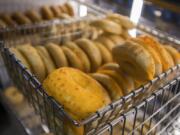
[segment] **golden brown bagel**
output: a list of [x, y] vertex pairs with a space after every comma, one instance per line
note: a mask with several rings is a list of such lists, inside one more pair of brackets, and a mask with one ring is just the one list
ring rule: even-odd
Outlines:
[[97, 41], [93, 42], [95, 43], [101, 54], [102, 59], [102, 63], [108, 63], [113, 61], [112, 56], [112, 55], [108, 49], [103, 45], [99, 42], [95, 42]]
[[144, 41], [139, 38], [131, 38], [131, 41], [135, 42], [142, 46], [152, 55], [155, 65], [155, 76], [156, 76], [162, 73], [163, 69], [163, 68], [160, 57], [159, 56], [157, 53], [151, 46], [147, 45], [146, 44]]
[[96, 71], [96, 70], [101, 64], [102, 60], [100, 52], [96, 46], [93, 42], [87, 39], [83, 38], [76, 41], [76, 42], [79, 47], [86, 53], [91, 63], [91, 69], [92, 67], [91, 71]]
[[22, 25], [20, 24], [31, 24], [31, 20], [28, 18], [23, 14], [19, 12], [15, 12], [14, 14], [12, 14], [13, 21], [14, 19], [18, 24]]
[[123, 95], [126, 95], [134, 89], [134, 84], [133, 79], [129, 77], [127, 80], [127, 76], [125, 77], [124, 77], [125, 75], [121, 73], [116, 70], [112, 71], [114, 70], [98, 70], [98, 73], [100, 73], [110, 76], [112, 78], [119, 84], [120, 88], [122, 88], [123, 92]]
[[78, 57], [72, 50], [65, 46], [62, 46], [62, 49], [67, 59], [69, 64], [67, 64], [71, 67], [74, 67], [75, 68], [83, 71], [83, 66], [80, 60], [80, 58], [78, 58]]
[[13, 26], [13, 27], [17, 25], [17, 23], [12, 19], [10, 15], [4, 14], [6, 15], [3, 15], [1, 16], [3, 21], [9, 26]]
[[121, 37], [122, 36], [116, 35], [111, 35], [113, 34], [109, 35], [111, 34], [108, 35], [109, 39], [113, 41], [115, 45], [120, 45], [124, 43], [125, 41], [126, 40]]
[[47, 49], [55, 64], [57, 68], [61, 67], [65, 67], [68, 66], [68, 63], [64, 53], [61, 48], [61, 47], [56, 44], [52, 43], [48, 43], [46, 46]]
[[126, 40], [130, 38], [131, 38], [131, 36], [128, 31], [128, 30], [123, 29], [122, 32], [121, 36]]
[[90, 72], [91, 67], [90, 62], [87, 55], [86, 55], [84, 51], [80, 48], [73, 42], [68, 42], [64, 45], [69, 48], [76, 54], [79, 59], [81, 59], [81, 60], [83, 67], [83, 71], [88, 72]]
[[6, 27], [7, 25], [4, 21], [0, 19], [0, 28]]
[[62, 13], [61, 12], [58, 6], [53, 5], [53, 6], [50, 7], [50, 8], [54, 15], [54, 17], [60, 17], [58, 16]]
[[103, 65], [98, 69], [101, 70], [114, 70], [112, 71], [116, 70], [119, 70], [120, 67], [119, 64], [115, 63], [108, 63]]
[[69, 15], [68, 12], [68, 10], [66, 6], [65, 5], [65, 4], [61, 5], [59, 7], [63, 14], [64, 13], [65, 13]]
[[54, 71], [44, 80], [43, 85], [44, 88], [49, 95], [50, 96], [54, 97], [54, 99], [58, 101], [69, 114], [71, 117], [77, 120], [81, 120], [86, 118], [99, 109], [110, 103], [110, 99], [108, 95], [98, 82], [86, 74], [76, 69], [65, 67], [58, 69]]
[[114, 41], [111, 41], [108, 37], [104, 36], [100, 36], [96, 41], [100, 42], [101, 43], [111, 52], [112, 48], [116, 45], [112, 42]]
[[30, 65], [31, 65], [32, 71], [37, 77], [40, 81], [43, 81], [44, 80], [46, 75], [46, 71], [45, 66], [42, 60], [37, 51], [32, 45], [28, 44], [26, 45], [24, 45], [18, 46], [18, 49], [23, 55], [27, 60]]
[[42, 20], [41, 16], [35, 11], [34, 10], [30, 10], [26, 12], [25, 15], [33, 22], [41, 22]]
[[31, 71], [32, 71], [31, 68], [30, 64], [28, 62], [24, 56], [15, 48], [10, 48], [10, 51], [14, 54], [16, 58], [20, 60], [25, 67]]
[[43, 19], [48, 20], [50, 20], [54, 18], [54, 15], [49, 6], [43, 6], [40, 10], [41, 14], [43, 18]]
[[71, 17], [69, 15], [65, 13], [61, 13], [58, 17], [58, 18], [63, 19], [69, 19]]
[[144, 36], [137, 37], [143, 40], [145, 44], [150, 46], [158, 53], [161, 60], [161, 62], [163, 66], [163, 71], [165, 71], [169, 69], [170, 67], [174, 66], [174, 63], [171, 57], [163, 46], [158, 43], [158, 41], [157, 41], [152, 37], [146, 35], [142, 35]]
[[47, 76], [49, 74], [56, 69], [55, 64], [54, 65], [53, 61], [48, 52], [44, 46], [37, 46], [36, 48], [40, 56], [44, 63], [46, 70]]
[[72, 4], [67, 3], [63, 4], [65, 5], [68, 11], [68, 13], [70, 16], [74, 16], [74, 11], [72, 6], [70, 5]]
[[112, 100], [114, 100], [118, 99], [123, 96], [123, 92], [122, 90], [116, 82], [117, 81], [113, 80], [110, 76], [104, 74], [98, 73], [94, 73], [89, 76], [91, 76], [96, 80], [106, 89], [110, 96]]
[[119, 14], [111, 13], [113, 14], [109, 14], [107, 18], [117, 23], [126, 29], [130, 29], [135, 28], [135, 24], [127, 17]]
[[16, 105], [22, 103], [24, 99], [24, 97], [16, 87], [12, 86], [7, 88], [6, 88], [3, 93], [4, 93], [5, 96], [8, 100], [9, 102], [10, 100], [11, 104]]
[[174, 61], [174, 63], [177, 64], [175, 65], [180, 64], [180, 55], [178, 51], [174, 48], [171, 46], [167, 46], [166, 44], [165, 48], [172, 57]]
[[148, 80], [152, 80], [155, 74], [155, 66], [154, 61], [152, 57], [146, 49], [145, 49], [141, 46], [133, 42], [125, 42], [125, 44], [118, 46], [114, 47], [112, 51], [113, 57], [115, 61], [119, 64], [120, 64], [122, 70], [129, 74], [130, 75], [138, 80], [146, 81]]
[[104, 32], [114, 34], [119, 34], [119, 36], [122, 32], [122, 29], [120, 25], [119, 26], [116, 22], [110, 21], [112, 20], [102, 19], [104, 20], [100, 20], [92, 22], [91, 25], [103, 30]]

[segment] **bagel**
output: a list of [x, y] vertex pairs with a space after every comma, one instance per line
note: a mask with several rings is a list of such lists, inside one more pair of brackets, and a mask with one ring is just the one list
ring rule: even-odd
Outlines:
[[66, 112], [68, 112], [71, 117], [76, 120], [81, 120], [86, 118], [97, 111], [99, 109], [105, 106], [110, 103], [110, 99], [107, 93], [106, 92], [98, 82], [86, 74], [76, 69], [65, 67], [54, 70], [44, 81], [43, 84], [45, 91], [62, 105]]
[[110, 14], [106, 17], [109, 19], [117, 23], [122, 26], [122, 27], [126, 29], [130, 29], [135, 28], [135, 24], [127, 17], [119, 14], [111, 13], [113, 14]]
[[40, 56], [43, 61], [46, 68], [47, 75], [51, 73], [52, 71], [56, 69], [55, 65], [52, 60], [48, 52], [44, 46], [37, 46], [36, 48]]
[[69, 15], [68, 12], [68, 10], [66, 6], [65, 7], [65, 3], [64, 5], [60, 5], [59, 7], [63, 14], [64, 13], [65, 13]]
[[86, 53], [91, 63], [91, 69], [92, 67], [91, 71], [96, 71], [96, 70], [101, 64], [102, 60], [100, 52], [96, 46], [93, 42], [87, 39], [83, 38], [79, 39], [76, 41], [76, 42], [79, 47]]
[[99, 42], [94, 42], [99, 50], [101, 54], [102, 59], [102, 63], [108, 63], [113, 61], [112, 56], [112, 55], [109, 50], [105, 47]]
[[49, 6], [43, 6], [42, 8], [41, 6], [40, 12], [43, 18], [43, 19], [48, 20], [50, 20], [54, 18], [54, 15]]
[[41, 16], [35, 11], [34, 10], [30, 10], [26, 12], [25, 15], [33, 22], [41, 22], [42, 20]]
[[53, 5], [53, 6], [50, 7], [50, 8], [53, 13], [54, 17], [59, 17], [59, 16], [61, 13], [61, 11], [60, 11], [58, 6]]
[[70, 16], [74, 16], [75, 14], [72, 6], [70, 5], [72, 4], [66, 3], [65, 2], [64, 7], [65, 5], [68, 11], [68, 13]]
[[12, 87], [9, 87], [4, 90], [4, 94], [5, 96], [8, 100], [9, 102], [10, 100], [11, 104], [16, 105], [22, 103], [24, 99], [24, 97], [19, 91], [16, 87], [10, 86]]
[[81, 58], [81, 60], [83, 67], [83, 71], [88, 72], [90, 72], [91, 67], [90, 62], [87, 56], [84, 51], [80, 48], [73, 42], [68, 42], [64, 45], [69, 48], [76, 54], [78, 58]]
[[133, 42], [125, 42], [125, 44], [118, 46], [114, 47], [112, 51], [113, 57], [116, 62], [121, 66], [122, 71], [126, 72], [127, 73], [138, 80], [147, 81], [147, 80], [151, 80], [154, 78], [155, 72], [155, 66], [154, 61], [152, 57], [147, 50], [143, 47]]
[[62, 46], [62, 49], [67, 59], [69, 64], [67, 64], [71, 67], [73, 67], [79, 69], [83, 71], [83, 66], [79, 58], [78, 57], [72, 50], [65, 46]]
[[117, 70], [121, 67], [116, 63], [107, 63], [103, 65], [98, 69], [101, 70], [114, 70], [112, 71]]
[[174, 63], [177, 64], [175, 65], [180, 64], [180, 55], [178, 51], [174, 48], [171, 46], [167, 46], [166, 44], [165, 48], [172, 57], [174, 61]]
[[170, 55], [163, 46], [158, 43], [158, 41], [157, 41], [152, 37], [145, 35], [137, 37], [141, 39], [142, 39], [146, 45], [148, 45], [152, 47], [158, 54], [161, 60], [161, 62], [163, 66], [163, 71], [167, 71], [170, 67], [174, 66], [174, 63], [171, 56]]
[[96, 80], [106, 89], [110, 96], [112, 100], [116, 100], [123, 96], [123, 92], [122, 90], [116, 82], [117, 81], [113, 80], [110, 76], [104, 74], [98, 73], [94, 73], [90, 75], [92, 77]]
[[63, 19], [69, 19], [71, 17], [69, 15], [65, 13], [61, 13], [58, 17], [58, 18]]
[[143, 40], [136, 38], [131, 38], [131, 41], [135, 42], [142, 46], [152, 55], [155, 65], [155, 76], [156, 76], [162, 73], [163, 69], [163, 68], [160, 57], [159, 56], [155, 50], [150, 46], [145, 44]]
[[110, 21], [112, 20], [102, 19], [104, 20], [100, 20], [92, 22], [91, 25], [103, 30], [103, 31], [107, 33], [116, 34], [120, 35], [122, 33], [122, 29], [120, 25], [119, 26], [116, 22]]
[[36, 49], [32, 46], [29, 44], [25, 44], [27, 45], [18, 46], [18, 49], [23, 55], [27, 60], [30, 65], [31, 65], [32, 71], [37, 77], [40, 81], [43, 81], [45, 79], [46, 73], [45, 65], [44, 64]]
[[12, 19], [10, 15], [4, 14], [6, 15], [2, 15], [1, 17], [4, 22], [9, 26], [13, 26], [11, 27], [17, 26], [17, 23]]
[[112, 51], [112, 48], [116, 45], [112, 42], [114, 41], [112, 41], [105, 36], [100, 36], [96, 41], [100, 42], [101, 43], [110, 51]]
[[21, 25], [22, 24], [31, 24], [31, 20], [25, 16], [25, 15], [19, 12], [15, 12], [17, 13], [12, 14], [12, 19], [16, 21], [17, 23]]
[[98, 73], [104, 74], [109, 76], [115, 80], [119, 85], [120, 89], [121, 87], [123, 91], [123, 95], [126, 95], [134, 89], [134, 83], [132, 79], [132, 78], [129, 77], [128, 81], [127, 79], [127, 75], [125, 78], [123, 74], [119, 74], [121, 73], [116, 70], [112, 71], [114, 70], [98, 70]]
[[60, 46], [59, 46], [56, 44], [52, 43], [48, 43], [46, 46], [47, 49], [55, 64], [57, 68], [62, 67], [67, 67], [68, 65], [68, 63], [65, 55], [63, 51]]
[[121, 36], [126, 40], [130, 38], [131, 38], [131, 36], [128, 31], [128, 30], [123, 29], [122, 31], [122, 35]]
[[121, 36], [117, 35], [111, 35], [113, 34], [109, 35], [108, 34], [109, 39], [114, 42], [115, 45], [120, 45], [124, 43], [125, 41]]
[[6, 27], [7, 26], [5, 22], [4, 21], [0, 19], [0, 28]]
[[30, 64], [28, 62], [24, 56], [15, 48], [10, 48], [10, 51], [14, 54], [16, 58], [20, 60], [25, 67], [31, 71], [32, 71], [31, 68]]

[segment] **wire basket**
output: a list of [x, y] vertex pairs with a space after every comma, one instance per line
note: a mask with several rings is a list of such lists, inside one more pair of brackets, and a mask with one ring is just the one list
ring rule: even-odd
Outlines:
[[[58, 103], [51, 97], [47, 95], [41, 84], [34, 75], [30, 73], [14, 55], [10, 51], [6, 46], [7, 42], [1, 42], [1, 53], [3, 58], [9, 74], [14, 82], [14, 83], [22, 92], [41, 117], [43, 123], [47, 124], [51, 132], [62, 135], [64, 132], [64, 122], [67, 121], [75, 126], [79, 127], [84, 126], [84, 134], [92, 135], [101, 134], [110, 135], [123, 134], [154, 134], [161, 131], [165, 127], [168, 125], [168, 121], [174, 119], [179, 115], [180, 103], [179, 99], [180, 95], [179, 85], [180, 79], [180, 65], [175, 66], [155, 78], [147, 83], [148, 84], [142, 86], [116, 101], [113, 102], [104, 108], [100, 109], [89, 117], [83, 120], [79, 121], [73, 120], [64, 110], [62, 106]], [[156, 31], [156, 37], [160, 37], [162, 42], [171, 43], [175, 45], [178, 49], [178, 40], [175, 38], [166, 38], [167, 35], [158, 31]], [[148, 33], [152, 35], [154, 30], [142, 25], [139, 25], [137, 30], [139, 34], [144, 33]], [[161, 35], [166, 35], [162, 37]]]
[[[0, 4], [0, 13], [5, 13], [5, 14], [13, 12], [19, 11], [23, 12], [29, 10], [27, 9], [39, 10], [40, 7], [46, 5], [56, 5], [61, 4], [67, 2], [71, 4], [74, 10], [75, 14], [76, 15], [72, 18], [65, 19], [61, 20], [56, 18], [48, 21], [44, 21], [37, 23], [18, 25], [14, 27], [10, 27], [0, 28], [0, 32], [1, 34], [0, 38], [4, 40], [8, 40], [12, 39], [13, 40], [18, 37], [19, 38], [23, 38], [23, 36], [32, 35], [36, 34], [42, 37], [44, 36], [48, 37], [47, 36], [67, 33], [70, 31], [79, 31], [79, 29], [83, 29], [84, 28], [82, 24], [83, 22], [86, 23], [89, 21], [95, 20], [100, 18], [104, 18], [106, 13], [108, 13], [109, 12], [102, 9], [95, 5], [80, 1], [81, 0], [62, 0], [64, 1], [53, 0], [50, 2], [47, 0], [41, 0], [37, 2], [38, 1], [32, 0], [30, 3], [27, 1], [14, 0], [12, 4], [12, 1], [6, 0], [8, 1], [1, 1]], [[66, 30], [63, 28], [66, 27]], [[67, 31], [68, 26], [69, 30]]]

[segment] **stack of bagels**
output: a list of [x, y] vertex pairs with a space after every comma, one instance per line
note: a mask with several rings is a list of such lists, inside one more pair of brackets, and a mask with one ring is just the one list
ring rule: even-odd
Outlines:
[[67, 3], [65, 3], [61, 5], [56, 5], [48, 6], [48, 5], [40, 7], [38, 10], [33, 10], [35, 9], [24, 11], [26, 12], [16, 12], [9, 14], [3, 14], [3, 12], [0, 16], [0, 28], [5, 27], [14, 27], [20, 25], [28, 24], [32, 24], [42, 22], [47, 20], [51, 20], [57, 18], [62, 19], [66, 19], [70, 18], [74, 16], [74, 10], [71, 4]]
[[[176, 49], [168, 45], [163, 45], [156, 39], [147, 35], [142, 35], [135, 38], [128, 37], [130, 36], [123, 33], [134, 27], [134, 24], [126, 17], [116, 14], [110, 14], [104, 19], [90, 23], [90, 25], [103, 32], [99, 37], [93, 40], [83, 38], [73, 41], [69, 41], [61, 45], [51, 42], [44, 45], [35, 45], [27, 44], [11, 48], [11, 50], [15, 55], [31, 72], [35, 74], [40, 81], [43, 82], [43, 87], [50, 96], [54, 97], [56, 101], [60, 103], [73, 119], [77, 120], [81, 120], [86, 118], [99, 109], [127, 94], [134, 89], [166, 71], [170, 68], [180, 63], [180, 54]], [[68, 135], [83, 135], [84, 131], [83, 127], [76, 128], [70, 124], [65, 122], [65, 133]]]

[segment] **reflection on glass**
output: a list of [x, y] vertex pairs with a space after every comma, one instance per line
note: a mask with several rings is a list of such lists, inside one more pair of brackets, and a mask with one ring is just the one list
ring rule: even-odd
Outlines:
[[[136, 24], [139, 22], [139, 19], [141, 15], [143, 6], [143, 0], [134, 0], [132, 6], [130, 17], [130, 20]], [[130, 31], [129, 30], [129, 34], [133, 37], [136, 37], [136, 30], [134, 29]]]
[[79, 9], [79, 13], [80, 17], [88, 16], [87, 15], [87, 7], [83, 5], [80, 5]]

